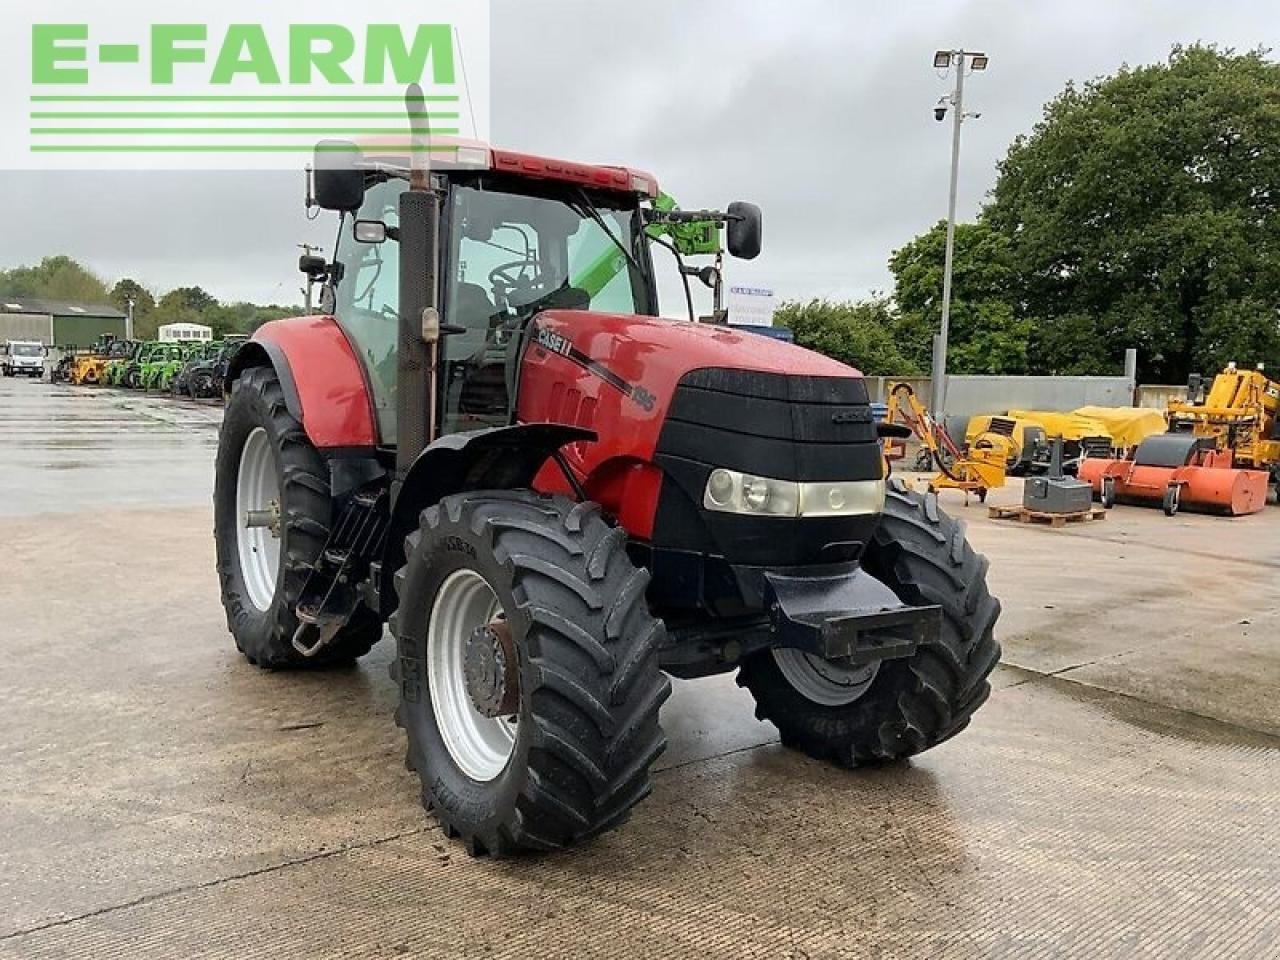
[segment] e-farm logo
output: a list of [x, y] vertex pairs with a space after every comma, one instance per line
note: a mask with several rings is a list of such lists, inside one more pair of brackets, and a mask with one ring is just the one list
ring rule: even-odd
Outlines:
[[[109, 15], [87, 0], [71, 0], [34, 8], [21, 35], [28, 43], [21, 57], [10, 56], [15, 30], [0, 30], [10, 38], [0, 43], [5, 131], [0, 131], [0, 164], [7, 167], [299, 167], [320, 140], [353, 140], [387, 154], [439, 149], [447, 141], [487, 139], [488, 13], [485, 2], [454, 0], [379, 4], [362, 20], [358, 5], [320, 0], [287, 11], [247, 0], [226, 0], [187, 20], [175, 15], [176, 5], [147, 0], [112, 7]], [[12, 84], [14, 60], [28, 68], [20, 84]], [[29, 92], [19, 115], [14, 91]], [[406, 104], [406, 89], [413, 83], [422, 90]]]

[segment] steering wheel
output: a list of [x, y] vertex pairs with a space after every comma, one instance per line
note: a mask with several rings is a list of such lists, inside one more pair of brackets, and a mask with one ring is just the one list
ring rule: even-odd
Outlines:
[[537, 262], [533, 257], [526, 257], [519, 260], [515, 260], [495, 267], [489, 272], [488, 277], [490, 284], [496, 286], [500, 283], [509, 288], [518, 286], [522, 283], [531, 283], [533, 279], [524, 277], [526, 270], [536, 270]]

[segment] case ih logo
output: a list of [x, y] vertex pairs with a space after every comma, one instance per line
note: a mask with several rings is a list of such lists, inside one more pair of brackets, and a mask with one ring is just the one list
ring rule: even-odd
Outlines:
[[[488, 7], [484, 0], [426, 0], [365, 6], [318, 0], [301, 7], [236, 0], [224, 0], [189, 17], [190, 8], [146, 0], [106, 7], [90, 0], [64, 0], [48, 5], [31, 5], [27, 25], [10, 14], [13, 28], [0, 31], [0, 100], [6, 126], [0, 139], [0, 167], [298, 167], [319, 140], [357, 140], [395, 154], [448, 148], [430, 142], [431, 136], [487, 140]], [[421, 84], [424, 96], [407, 111], [404, 91], [412, 83]]]
[[551, 352], [565, 356], [570, 356], [572, 349], [572, 343], [567, 337], [543, 327], [538, 327], [536, 335], [536, 341], [539, 346]]

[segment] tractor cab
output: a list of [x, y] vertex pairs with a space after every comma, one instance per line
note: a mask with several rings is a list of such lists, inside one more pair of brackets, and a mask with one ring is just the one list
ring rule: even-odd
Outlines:
[[[658, 306], [651, 242], [669, 247], [680, 262], [684, 283], [696, 275], [719, 292], [719, 268], [687, 268], [681, 256], [718, 251], [719, 224], [729, 223], [731, 248], [744, 257], [759, 252], [760, 212], [749, 204], [733, 204], [732, 214], [682, 212], [658, 192], [652, 176], [625, 168], [587, 167], [470, 145], [456, 149], [468, 162], [437, 166], [429, 176], [437, 203], [432, 226], [440, 269], [435, 308], [441, 328], [440, 433], [450, 433], [511, 423], [518, 358], [532, 317], [547, 310], [570, 310], [634, 316], [657, 316]], [[397, 357], [402, 243], [400, 200], [414, 175], [408, 159], [352, 153], [340, 167], [324, 161], [332, 153], [317, 153], [314, 204], [341, 213], [335, 260], [323, 268], [322, 304], [333, 313], [359, 355], [371, 389], [379, 436], [387, 446], [397, 442], [395, 393], [399, 377]], [[315, 257], [302, 268], [315, 275]]]

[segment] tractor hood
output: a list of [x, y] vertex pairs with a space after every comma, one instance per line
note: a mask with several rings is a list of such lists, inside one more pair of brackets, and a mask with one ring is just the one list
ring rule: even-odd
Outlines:
[[662, 371], [662, 377], [673, 385], [684, 373], [697, 368], [715, 367], [820, 376], [848, 377], [862, 375], [856, 369], [804, 348], [732, 327], [659, 318], [575, 311], [548, 311], [537, 318], [537, 326], [570, 337], [586, 354], [600, 359], [640, 354], [648, 355], [647, 364], [652, 375]]
[[[859, 550], [874, 516], [807, 522], [814, 538], [791, 538], [790, 553], [780, 547], [776, 523], [768, 519], [708, 516], [702, 508], [702, 490], [715, 467], [795, 482], [879, 480], [882, 474], [880, 451], [864, 380], [857, 370], [811, 351], [756, 334], [717, 326], [642, 317], [552, 310], [535, 318], [523, 355], [517, 392], [519, 421], [576, 425], [596, 432], [596, 441], [572, 444], [564, 450], [564, 461], [582, 480], [586, 493], [612, 513], [633, 536], [673, 549], [737, 557], [739, 562], [775, 563], [833, 562], [850, 558], [823, 554], [824, 544], [839, 542]], [[542, 481], [555, 490], [554, 466], [546, 467]]]
[[650, 460], [662, 424], [682, 378], [696, 370], [745, 371], [806, 379], [831, 378], [841, 381], [862, 377], [858, 370], [809, 350], [756, 334], [720, 326], [648, 317], [576, 311], [548, 311], [535, 318], [522, 362], [518, 404], [518, 419], [528, 422], [561, 422], [597, 429], [602, 423], [621, 426], [624, 432], [594, 446], [604, 452]]

